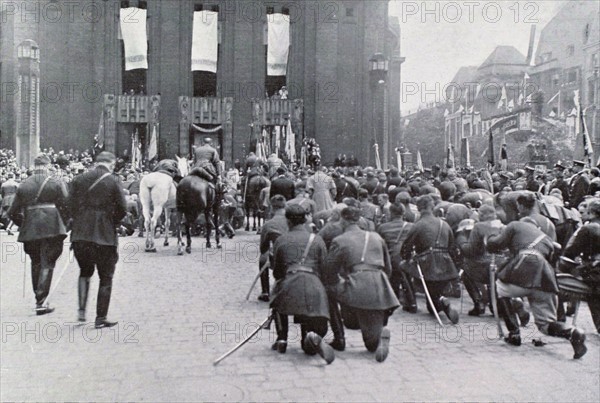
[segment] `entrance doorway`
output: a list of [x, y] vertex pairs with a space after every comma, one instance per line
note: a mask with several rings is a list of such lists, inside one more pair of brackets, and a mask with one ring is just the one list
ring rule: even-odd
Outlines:
[[194, 147], [202, 145], [205, 138], [211, 138], [213, 147], [217, 149], [220, 159], [223, 160], [223, 131], [220, 125], [215, 125], [201, 124], [195, 126], [200, 128], [201, 130], [196, 129], [193, 125], [190, 128], [190, 156], [194, 159]]

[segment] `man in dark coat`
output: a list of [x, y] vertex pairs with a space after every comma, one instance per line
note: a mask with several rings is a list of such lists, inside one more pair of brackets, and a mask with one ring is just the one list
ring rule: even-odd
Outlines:
[[558, 189], [560, 190], [564, 202], [568, 202], [570, 198], [569, 189], [569, 183], [566, 181], [564, 176], [566, 167], [559, 163], [554, 165], [554, 172], [555, 178], [552, 182], [549, 190]]
[[[221, 168], [219, 155], [217, 150], [212, 145], [212, 139], [207, 137], [203, 141], [202, 145], [194, 149], [194, 168], [189, 174], [195, 174], [208, 180], [213, 183], [220, 183], [221, 179]], [[206, 172], [209, 176], [204, 176]]]
[[284, 196], [287, 202], [288, 201], [294, 198], [295, 188], [294, 181], [285, 176], [287, 170], [282, 166], [277, 168], [276, 172], [278, 176], [273, 179], [271, 183], [270, 189], [270, 193], [271, 197], [272, 197], [278, 194]]
[[[449, 282], [458, 278], [458, 273], [453, 260], [457, 258], [457, 251], [455, 247], [453, 234], [449, 224], [432, 214], [434, 203], [433, 199], [429, 194], [417, 198], [417, 207], [421, 215], [419, 219], [411, 229], [401, 249], [401, 257], [407, 261], [413, 259], [412, 263], [402, 265], [406, 272], [417, 279], [419, 275], [416, 264], [419, 264], [431, 298], [435, 307], [427, 306], [431, 313], [433, 308], [438, 312], [443, 310], [452, 323], [458, 323], [458, 312], [452, 308], [448, 299], [442, 296], [444, 289], [448, 286]], [[417, 256], [411, 258], [414, 250]]]
[[109, 307], [112, 289], [112, 281], [118, 259], [118, 238], [116, 229], [127, 212], [126, 200], [118, 180], [113, 174], [116, 161], [114, 154], [107, 152], [102, 152], [96, 157], [97, 167], [75, 178], [72, 184], [72, 192], [69, 202], [70, 211], [73, 217], [73, 226], [71, 238], [75, 255], [81, 270], [78, 284], [79, 306], [79, 321], [84, 322], [89, 288], [90, 279], [97, 267], [100, 282], [98, 291], [95, 328], [112, 327], [118, 323], [106, 320]]
[[35, 158], [33, 175], [27, 178], [18, 188], [12, 204], [7, 214], [20, 228], [18, 242], [23, 242], [25, 252], [30, 256], [32, 264], [31, 268], [33, 288], [36, 298], [36, 315], [44, 315], [55, 310], [44, 304], [50, 290], [53, 272], [56, 262], [62, 253], [63, 247], [63, 242], [67, 235], [65, 223], [68, 217], [67, 202], [68, 194], [64, 183], [51, 177], [48, 170], [51, 162], [49, 157], [42, 154]]
[[[270, 199], [271, 207], [274, 212], [273, 217], [264, 223], [261, 231], [260, 244], [260, 250], [261, 256], [259, 260], [259, 271], [265, 265], [268, 259], [272, 259], [272, 256], [270, 255], [271, 247], [280, 236], [288, 231], [288, 224], [285, 217], [286, 199], [281, 195], [275, 195]], [[258, 299], [265, 302], [269, 302], [269, 274], [268, 270], [264, 270], [261, 275], [261, 294]]]
[[289, 324], [287, 315], [295, 315], [295, 323], [301, 323], [301, 346], [304, 352], [309, 355], [319, 354], [329, 365], [334, 359], [334, 351], [323, 339], [327, 332], [327, 322], [329, 318], [327, 293], [320, 279], [327, 252], [323, 241], [318, 235], [310, 234], [306, 229], [306, 212], [299, 204], [286, 207], [285, 214], [290, 231], [277, 238], [274, 246], [273, 269], [273, 275], [277, 281], [274, 288], [271, 306], [274, 312], [277, 329], [277, 340], [272, 348], [281, 353], [286, 353]]
[[403, 292], [403, 310], [412, 313], [416, 313], [416, 308], [414, 292], [412, 287], [406, 275], [401, 269], [400, 265], [401, 259], [400, 252], [403, 244], [413, 224], [403, 220], [405, 209], [403, 204], [394, 204], [390, 206], [391, 221], [380, 225], [377, 231], [384, 240], [388, 248], [392, 265], [392, 273], [390, 277], [390, 281], [392, 288], [400, 300], [400, 286], [402, 286]]
[[583, 201], [585, 196], [589, 194], [589, 188], [591, 182], [587, 173], [583, 170], [585, 163], [581, 161], [573, 161], [573, 169], [575, 173], [571, 178], [569, 184], [569, 192], [570, 196], [569, 200], [569, 204], [571, 208], [577, 208], [582, 201]]
[[[389, 315], [400, 305], [387, 278], [391, 275], [391, 264], [386, 244], [377, 233], [364, 231], [357, 226], [360, 216], [360, 210], [349, 206], [341, 212], [344, 233], [333, 240], [328, 256], [324, 279], [324, 283], [329, 286], [337, 301], [342, 305], [341, 316], [346, 327], [350, 329], [361, 329], [363, 340], [368, 351], [376, 353], [376, 359], [379, 363], [385, 360], [389, 352], [390, 331], [386, 326]], [[339, 329], [341, 323], [337, 304], [330, 299], [330, 315], [334, 340], [331, 346], [342, 351], [345, 346], [343, 329]]]
[[581, 227], [572, 237], [569, 241], [564, 252], [564, 256], [574, 259], [581, 256], [584, 266], [582, 269], [582, 278], [589, 286], [596, 288], [596, 293], [588, 297], [587, 301], [592, 317], [593, 321], [598, 333], [600, 333], [600, 201], [594, 200], [588, 204], [587, 211], [590, 218], [590, 222]]
[[526, 217], [519, 221], [510, 222], [498, 235], [493, 235], [487, 238], [487, 250], [493, 253], [508, 249], [511, 255], [511, 260], [499, 271], [497, 283], [498, 309], [504, 320], [509, 331], [509, 335], [504, 339], [507, 343], [517, 346], [521, 344], [520, 334], [516, 311], [510, 299], [517, 297], [527, 297], [535, 320], [536, 325], [541, 332], [550, 336], [565, 338], [569, 340], [573, 346], [575, 359], [581, 358], [587, 351], [584, 332], [577, 328], [568, 328], [563, 322], [557, 322], [558, 287], [556, 281], [554, 270], [550, 263], [555, 249], [552, 240]]

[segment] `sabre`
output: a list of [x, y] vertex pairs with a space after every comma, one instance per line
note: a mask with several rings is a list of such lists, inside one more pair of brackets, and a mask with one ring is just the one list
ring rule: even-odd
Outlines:
[[504, 336], [504, 335], [498, 313], [497, 300], [495, 282], [497, 267], [495, 261], [495, 254], [492, 254], [489, 272], [490, 293], [492, 306], [494, 317], [496, 321], [498, 329], [498, 335], [501, 340]]
[[261, 329], [269, 327], [270, 323], [273, 319], [273, 313], [271, 313], [249, 336], [220, 357], [216, 359], [213, 363], [214, 366], [218, 365], [222, 361], [226, 358], [231, 355], [245, 344], [255, 336]]
[[70, 248], [68, 255], [68, 257], [57, 280], [54, 285], [54, 286], [49, 292], [43, 303], [47, 303], [49, 299], [57, 288], [70, 263], [73, 258], [73, 252]]
[[443, 328], [445, 327], [440, 318], [436, 308], [433, 302], [427, 287], [422, 271], [420, 265], [416, 259], [415, 260], [416, 264], [423, 287], [428, 301], [431, 307], [438, 322]]
[[248, 300], [259, 278], [260, 278], [264, 271], [268, 269], [270, 265], [270, 261], [268, 257], [267, 260], [261, 268], [258, 274], [253, 281], [248, 292], [246, 296], [246, 300]]

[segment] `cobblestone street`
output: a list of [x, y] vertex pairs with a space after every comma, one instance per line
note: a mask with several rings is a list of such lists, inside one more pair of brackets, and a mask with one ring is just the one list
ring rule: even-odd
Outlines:
[[[496, 326], [490, 313], [480, 319], [466, 316], [471, 305], [465, 291], [463, 300], [453, 298], [453, 305], [462, 311], [460, 325], [441, 327], [426, 312], [424, 298], [419, 299], [419, 314], [411, 315], [399, 310], [390, 318], [391, 346], [388, 359], [381, 364], [365, 349], [359, 332], [347, 330], [347, 351], [336, 353], [336, 360], [328, 367], [321, 358], [303, 355], [298, 338], [299, 328], [291, 324], [289, 350], [283, 356], [269, 349], [276, 331], [262, 330], [252, 341], [217, 366], [212, 362], [240, 341], [268, 316], [268, 304], [257, 301], [259, 284], [247, 302], [244, 297], [257, 271], [258, 237], [241, 231], [236, 238], [223, 240], [223, 250], [205, 250], [201, 239], [193, 238], [192, 255], [177, 256], [174, 238], [169, 247], [163, 247], [160, 239], [157, 254], [143, 252], [143, 239], [135, 237], [120, 238], [120, 258], [115, 276], [109, 319], [118, 320], [120, 325], [110, 329], [95, 330], [93, 326], [98, 279], [96, 274], [92, 281], [87, 325], [76, 324], [78, 265], [70, 256], [67, 243], [55, 270], [51, 303], [57, 310], [48, 316], [35, 317], [29, 265], [16, 238], [0, 232], [2, 252], [0, 297], [2, 329], [0, 389], [2, 401], [315, 401], [440, 401], [600, 401], [600, 373], [599, 336], [595, 334], [587, 305], [583, 303], [577, 323], [588, 332], [588, 354], [580, 360], [572, 360], [572, 347], [566, 340], [544, 337], [546, 347], [534, 347], [530, 339], [541, 337], [532, 323], [523, 331], [524, 344], [517, 349], [497, 340]], [[65, 263], [68, 267], [61, 281], [56, 283]], [[27, 270], [23, 297], [24, 266]]]

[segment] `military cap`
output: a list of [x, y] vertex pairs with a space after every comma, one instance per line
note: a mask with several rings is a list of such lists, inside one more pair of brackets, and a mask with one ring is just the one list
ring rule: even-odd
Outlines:
[[305, 217], [306, 215], [306, 211], [303, 207], [298, 204], [293, 204], [288, 206], [287, 206], [285, 210], [285, 217], [289, 219], [300, 219]]
[[104, 152], [99, 153], [96, 158], [96, 162], [102, 162], [111, 163], [116, 161], [116, 157], [113, 153], [106, 151], [102, 151]]
[[528, 165], [523, 168], [527, 171], [532, 171], [532, 172], [536, 170], [532, 167]]
[[34, 160], [34, 165], [38, 166], [43, 165], [49, 165], [51, 162], [50, 158], [45, 154], [39, 154]]
[[433, 171], [429, 168], [425, 168], [424, 171], [425, 172], [430, 173]]
[[360, 202], [356, 199], [351, 197], [347, 197], [342, 200], [342, 203], [349, 207], [353, 207], [360, 208]]
[[510, 179], [510, 176], [506, 173], [502, 172], [504, 173], [500, 173], [500, 177], [504, 179]]
[[354, 222], [358, 222], [361, 216], [361, 210], [355, 207], [347, 207], [342, 210], [341, 215], [342, 218], [347, 221]]
[[557, 162], [554, 166], [554, 168], [561, 169], [561, 170], [565, 170], [567, 168], [564, 166], [559, 162]]
[[283, 166], [281, 166], [277, 168], [276, 173], [282, 175], [280, 174], [285, 174], [286, 170]]
[[573, 160], [573, 165], [574, 165], [583, 166], [581, 167], [585, 166], [585, 163], [583, 161], [577, 160]]

